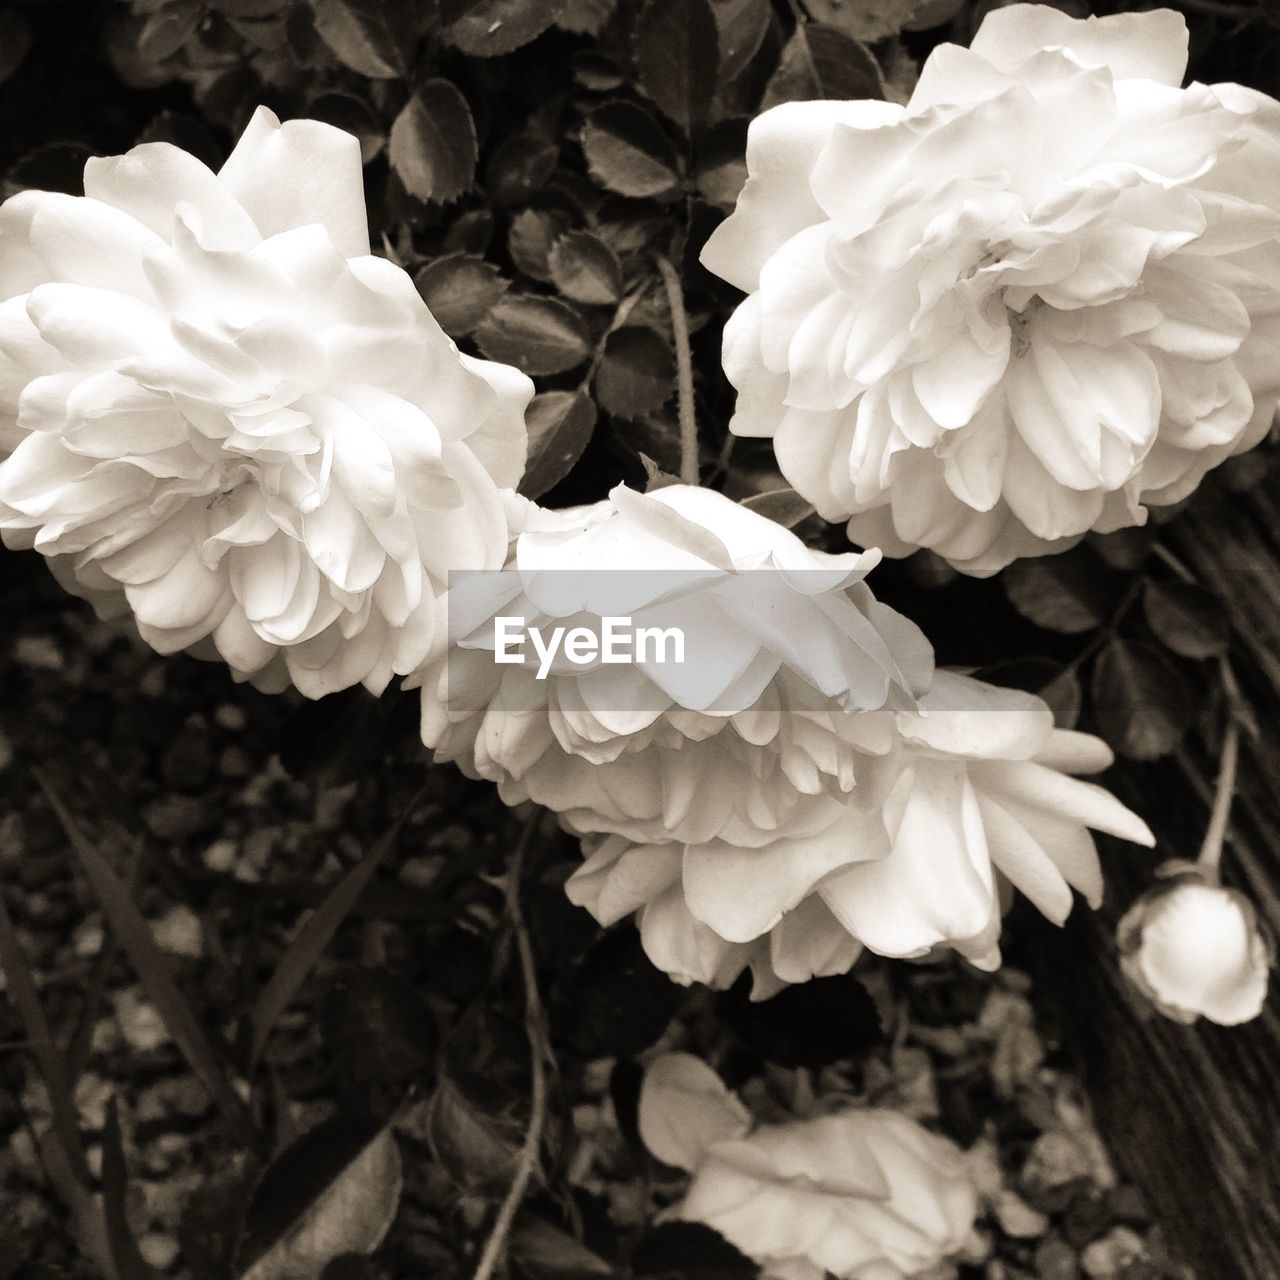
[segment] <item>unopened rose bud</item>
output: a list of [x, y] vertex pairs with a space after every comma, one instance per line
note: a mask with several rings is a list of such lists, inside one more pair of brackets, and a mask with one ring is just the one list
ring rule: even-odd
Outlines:
[[1266, 996], [1273, 947], [1258, 923], [1254, 907], [1242, 893], [1215, 883], [1194, 870], [1160, 884], [1139, 899], [1121, 920], [1117, 936], [1123, 972], [1165, 1015], [1188, 1024], [1201, 1015], [1220, 1025], [1237, 1025], [1259, 1016]]

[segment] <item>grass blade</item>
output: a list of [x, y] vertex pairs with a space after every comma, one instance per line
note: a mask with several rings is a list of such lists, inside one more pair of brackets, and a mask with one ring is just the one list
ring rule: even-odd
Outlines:
[[54, 1040], [32, 976], [3, 896], [0, 893], [0, 966], [5, 976], [8, 994], [18, 1012], [50, 1099], [53, 1131], [75, 1177], [84, 1185], [89, 1185], [89, 1173], [75, 1107], [68, 1081], [65, 1059]]
[[142, 1257], [128, 1220], [126, 1209], [128, 1174], [115, 1097], [108, 1104], [102, 1142], [102, 1181], [103, 1213], [109, 1249], [118, 1280], [156, 1280], [156, 1274]]
[[350, 912], [398, 835], [401, 828], [421, 798], [423, 791], [419, 791], [392, 825], [355, 866], [344, 875], [307, 919], [292, 940], [262, 994], [254, 1012], [248, 1068], [252, 1073], [275, 1023], [294, 998], [345, 918]]
[[249, 1145], [256, 1146], [258, 1138], [249, 1113], [220, 1068], [212, 1046], [169, 971], [161, 949], [122, 880], [114, 872], [100, 851], [88, 840], [43, 773], [37, 770], [35, 776], [62, 826], [81, 865], [92, 886], [115, 937], [126, 952], [150, 1000], [189, 1066], [239, 1137]]

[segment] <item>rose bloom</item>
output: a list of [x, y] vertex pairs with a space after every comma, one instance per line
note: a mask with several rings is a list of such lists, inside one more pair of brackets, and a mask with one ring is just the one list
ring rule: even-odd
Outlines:
[[1002, 909], [1016, 888], [1057, 924], [1066, 920], [1075, 888], [1097, 907], [1104, 884], [1090, 827], [1148, 846], [1155, 842], [1145, 823], [1102, 788], [1069, 775], [1104, 770], [1114, 758], [1100, 738], [1055, 728], [1049, 707], [1034, 696], [940, 670], [917, 712], [877, 713], [862, 718], [894, 718], [896, 743], [888, 755], [863, 757], [862, 784], [845, 797], [818, 796], [806, 805], [800, 830], [751, 849], [723, 840], [643, 846], [616, 835], [587, 843], [587, 861], [567, 882], [569, 896], [607, 926], [634, 912], [649, 959], [677, 980], [728, 988], [747, 967], [753, 971], [753, 999], [768, 998], [786, 984], [848, 971], [864, 948], [888, 957], [915, 958], [949, 946], [983, 969], [998, 967]]
[[[864, 580], [880, 553], [831, 554], [811, 550], [786, 528], [710, 490], [676, 484], [642, 495], [620, 485], [602, 503], [557, 513], [514, 503], [521, 528], [506, 575], [483, 575], [451, 587], [447, 601], [452, 649], [421, 672], [423, 741], [471, 775], [495, 781], [509, 804], [532, 799], [555, 811], [574, 832], [620, 832], [637, 841], [722, 838], [746, 846], [766, 841], [786, 821], [796, 829], [806, 798], [856, 788], [855, 759], [890, 748], [892, 722], [848, 714], [887, 706], [911, 707], [932, 672], [932, 650], [916, 626], [875, 600]], [[653, 661], [576, 666], [560, 660], [539, 680], [537, 658], [527, 643], [523, 665], [495, 661], [495, 617], [517, 617], [542, 630], [571, 623], [599, 629], [603, 617], [630, 616], [633, 626], [680, 627], [687, 641], [684, 663]]]
[[1210, 468], [1262, 439], [1273, 421], [1280, 387], [1280, 103], [1234, 84], [1180, 86], [1188, 58], [1185, 20], [1168, 9], [1077, 21], [1046, 5], [1016, 5], [990, 11], [968, 49], [945, 43], [931, 52], [907, 106], [878, 101], [786, 103], [753, 121], [746, 149], [749, 179], [734, 211], [702, 253], [705, 266], [749, 294], [725, 329], [724, 366], [739, 394], [734, 433], [772, 438], [782, 472], [827, 520], [844, 520], [852, 540], [898, 556], [926, 546], [969, 573], [991, 574], [1017, 557], [1064, 550], [1085, 534], [1145, 523], [1148, 506], [1174, 503], [1191, 492]]
[[8, 546], [40, 550], [67, 587], [114, 611], [131, 611], [143, 638], [161, 653], [184, 649], [225, 660], [236, 675], [272, 691], [291, 683], [312, 698], [361, 682], [374, 691], [424, 662], [432, 643], [436, 596], [450, 569], [501, 567], [508, 539], [500, 488], [517, 483], [526, 457], [524, 413], [533, 385], [517, 370], [462, 355], [433, 319], [404, 270], [370, 254], [358, 140], [322, 122], [280, 122], [261, 107], [219, 174], [173, 145], [154, 143], [86, 164], [84, 198], [28, 190], [0, 208], [0, 440], [13, 454], [0, 465], [0, 529]]
[[1272, 954], [1270, 939], [1261, 931], [1253, 904], [1238, 891], [1214, 883], [1193, 867], [1146, 893], [1122, 918], [1117, 934], [1123, 972], [1166, 1016], [1188, 1024], [1201, 1015], [1220, 1025], [1237, 1025], [1259, 1016], [1266, 997]]
[[657, 1158], [690, 1169], [693, 1181], [670, 1216], [709, 1225], [761, 1266], [765, 1280], [903, 1280], [930, 1271], [965, 1246], [974, 1226], [979, 1197], [960, 1149], [900, 1113], [883, 1109], [849, 1108], [816, 1118], [750, 1128], [750, 1118], [709, 1068], [686, 1053], [658, 1057], [645, 1075], [640, 1098], [640, 1133]]

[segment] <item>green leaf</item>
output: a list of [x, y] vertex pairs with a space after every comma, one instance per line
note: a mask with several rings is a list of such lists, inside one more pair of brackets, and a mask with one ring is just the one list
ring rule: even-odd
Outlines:
[[1201, 660], [1218, 656], [1226, 652], [1230, 641], [1229, 626], [1220, 602], [1210, 591], [1191, 583], [1148, 580], [1144, 585], [1143, 608], [1148, 623], [1155, 634], [1170, 650], [1184, 657]]
[[375, 79], [392, 79], [406, 76], [410, 67], [417, 35], [413, 0], [312, 0], [315, 28], [320, 37], [342, 63], [357, 73]]
[[562, 29], [573, 34], [596, 35], [603, 29], [615, 12], [618, 0], [568, 0], [555, 23]]
[[744, 71], [761, 46], [772, 19], [772, 10], [768, 0], [712, 0], [712, 9], [718, 27], [720, 56], [719, 79], [725, 83], [730, 82]]
[[785, 47], [778, 67], [768, 84], [761, 106], [765, 109], [789, 101], [821, 99], [883, 99], [885, 94], [883, 77], [874, 56], [857, 40], [836, 27], [811, 23], [799, 25]]
[[575, 301], [595, 305], [605, 305], [617, 301], [621, 293], [621, 271], [617, 258], [607, 244], [591, 233], [583, 231], [571, 231], [561, 236], [552, 246], [548, 259], [548, 265], [552, 280], [564, 295]]
[[509, 53], [531, 42], [557, 20], [565, 7], [565, 0], [444, 0], [441, 6], [444, 25], [443, 38], [462, 52], [473, 56], [488, 57]]
[[597, 416], [594, 402], [582, 392], [550, 391], [535, 396], [525, 415], [529, 436], [528, 463], [518, 491], [528, 498], [537, 499], [554, 487], [573, 467], [591, 439]]
[[1091, 692], [1094, 712], [1101, 735], [1120, 754], [1139, 760], [1153, 760], [1174, 750], [1196, 713], [1193, 698], [1181, 674], [1160, 651], [1144, 643], [1113, 639], [1100, 653], [1094, 665]]
[[1067, 634], [1080, 634], [1097, 628], [1108, 620], [1114, 607], [1114, 594], [1111, 577], [1094, 556], [1082, 551], [1073, 551], [1061, 555], [1021, 560], [1009, 566], [1002, 578], [1009, 599], [1018, 612], [1041, 627]]
[[543, 189], [557, 166], [560, 149], [546, 141], [523, 134], [503, 140], [494, 151], [486, 167], [484, 184], [495, 204], [501, 207], [517, 207], [527, 204], [531, 197]]
[[638, 418], [658, 408], [673, 394], [676, 373], [675, 360], [668, 343], [663, 336], [647, 326], [625, 325], [610, 333], [595, 379], [595, 392], [600, 405], [612, 415], [624, 418]]
[[523, 1144], [525, 1124], [515, 1111], [511, 1097], [494, 1081], [468, 1075], [444, 1076], [426, 1105], [425, 1120], [426, 1138], [438, 1163], [457, 1186], [468, 1191], [494, 1191], [508, 1183]]
[[756, 494], [742, 501], [741, 505], [790, 529], [814, 514], [815, 509], [811, 503], [789, 487], [783, 487]]
[[612, 100], [595, 109], [584, 123], [581, 139], [588, 168], [597, 181], [610, 190], [626, 196], [663, 198], [673, 196], [678, 189], [680, 180], [679, 161], [673, 145], [652, 113], [636, 103]]
[[551, 275], [549, 262], [551, 250], [556, 241], [569, 229], [569, 219], [562, 211], [554, 209], [527, 209], [520, 212], [512, 221], [508, 236], [508, 249], [514, 262], [521, 272], [537, 280], [550, 283]]
[[[140, 56], [149, 63], [160, 62], [178, 52], [195, 34], [203, 18], [199, 5], [171, 0], [148, 17], [137, 37], [137, 49]], [[0, 41], [8, 34], [0, 23]]]
[[574, 309], [561, 300], [527, 295], [509, 295], [496, 305], [474, 336], [485, 356], [512, 365], [531, 375], [548, 375], [567, 371], [585, 362], [592, 352], [591, 335], [584, 321]]
[[241, 1139], [252, 1145], [258, 1137], [248, 1111], [224, 1075], [211, 1044], [168, 969], [167, 962], [149, 926], [134, 903], [126, 886], [114, 872], [100, 851], [89, 841], [45, 776], [37, 770], [36, 777], [58, 819], [118, 941], [128, 955], [150, 1001], [197, 1078]]
[[476, 132], [469, 105], [454, 84], [444, 79], [432, 79], [423, 84], [402, 109], [391, 128], [389, 139], [390, 162], [409, 193], [422, 201], [449, 202], [473, 185], [477, 157]]
[[333, 1258], [347, 1254], [370, 1254], [381, 1244], [397, 1213], [403, 1186], [402, 1162], [392, 1130], [346, 1119], [325, 1121], [281, 1154], [264, 1175], [248, 1211], [241, 1260], [241, 1280], [305, 1280], [318, 1275]]
[[536, 1280], [588, 1280], [592, 1277], [610, 1277], [616, 1274], [613, 1266], [583, 1243], [546, 1219], [526, 1213], [517, 1219], [511, 1235], [510, 1251], [521, 1272]]
[[647, 0], [637, 19], [633, 39], [633, 52], [639, 89], [688, 136], [706, 116], [715, 92], [716, 80], [712, 70], [718, 67], [720, 58], [718, 28], [709, 0]]
[[292, 1001], [340, 926], [355, 905], [419, 800], [415, 797], [384, 834], [352, 868], [342, 876], [294, 936], [258, 1000], [253, 1017], [249, 1055], [250, 1071], [256, 1065], [271, 1030], [280, 1016]]
[[831, 24], [858, 40], [871, 42], [900, 33], [928, 0], [807, 0], [807, 9], [816, 21]]
[[436, 320], [451, 337], [458, 339], [470, 334], [485, 318], [507, 291], [510, 282], [502, 277], [497, 267], [480, 257], [464, 252], [456, 252], [440, 257], [418, 270], [414, 278], [418, 290]]
[[143, 1259], [128, 1220], [126, 1205], [129, 1181], [116, 1100], [114, 1095], [108, 1103], [102, 1142], [102, 1189], [104, 1218], [109, 1249], [116, 1272], [116, 1280], [155, 1280], [156, 1273]]

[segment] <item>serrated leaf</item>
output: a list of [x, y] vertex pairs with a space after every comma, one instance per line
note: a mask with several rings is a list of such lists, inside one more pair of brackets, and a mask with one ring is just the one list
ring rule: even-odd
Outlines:
[[768, 0], [712, 0], [712, 9], [718, 27], [720, 55], [719, 79], [723, 82], [732, 81], [744, 71], [761, 46], [772, 19], [772, 10]]
[[527, 204], [532, 196], [543, 189], [558, 163], [559, 152], [557, 147], [543, 140], [526, 135], [518, 135], [502, 141], [493, 153], [485, 169], [485, 186], [495, 203], [502, 207], [515, 207]]
[[478, 326], [507, 291], [510, 282], [502, 277], [497, 267], [480, 257], [464, 252], [456, 252], [441, 257], [421, 268], [414, 276], [415, 284], [435, 319], [451, 337], [458, 339], [469, 334]]
[[566, 0], [458, 0], [445, 0], [442, 5], [443, 39], [454, 47], [471, 56], [488, 57], [509, 53], [531, 42], [559, 18], [566, 5]]
[[783, 487], [756, 494], [742, 501], [741, 505], [790, 529], [815, 513], [814, 505], [790, 487]]
[[647, 326], [627, 325], [610, 332], [595, 379], [595, 392], [600, 405], [612, 415], [625, 418], [638, 418], [658, 408], [673, 394], [676, 373], [675, 360], [668, 343], [660, 334]]
[[617, 301], [621, 293], [621, 271], [617, 258], [607, 244], [591, 233], [583, 231], [571, 231], [561, 236], [552, 247], [547, 261], [552, 281], [563, 294], [574, 301], [596, 305], [605, 305]]
[[718, 67], [720, 57], [718, 28], [709, 0], [647, 0], [637, 19], [633, 39], [633, 52], [639, 89], [688, 136], [706, 116], [717, 84], [711, 70]]
[[316, 32], [337, 58], [351, 70], [374, 79], [403, 78], [409, 70], [416, 33], [413, 0], [313, 0], [312, 7]]
[[241, 1280], [314, 1280], [331, 1260], [345, 1254], [370, 1254], [381, 1244], [396, 1214], [403, 1185], [402, 1162], [393, 1132], [382, 1126], [371, 1132], [366, 1124], [338, 1119], [326, 1121], [285, 1151], [269, 1168], [256, 1191], [247, 1216]]
[[785, 47], [778, 67], [768, 84], [761, 106], [763, 110], [784, 102], [819, 99], [883, 99], [884, 83], [879, 66], [874, 57], [860, 42], [836, 27], [813, 23], [799, 25]]
[[1210, 591], [1191, 583], [1147, 580], [1143, 594], [1143, 609], [1148, 623], [1155, 634], [1170, 650], [1182, 656], [1200, 660], [1218, 656], [1227, 651], [1230, 639], [1229, 627], [1220, 602]]
[[1174, 750], [1196, 714], [1191, 692], [1181, 674], [1161, 652], [1144, 643], [1119, 639], [1110, 641], [1095, 660], [1090, 690], [1095, 717], [1102, 737], [1120, 754], [1139, 760], [1153, 760]]
[[1041, 627], [1067, 634], [1080, 634], [1100, 627], [1111, 615], [1113, 593], [1110, 589], [1110, 579], [1101, 576], [1107, 571], [1092, 557], [1082, 552], [1069, 552], [1063, 555], [1029, 559], [1016, 562], [1007, 569], [1002, 579], [1009, 599], [1018, 612]]
[[1038, 695], [1048, 704], [1053, 713], [1056, 727], [1062, 729], [1074, 729], [1082, 713], [1083, 691], [1079, 677], [1073, 668], [1065, 668], [1037, 691]]
[[592, 352], [591, 334], [582, 318], [572, 307], [558, 299], [510, 294], [497, 304], [475, 334], [476, 341], [486, 356], [512, 365], [531, 375], [547, 375], [565, 372], [585, 362]]
[[527, 498], [537, 499], [554, 487], [573, 467], [590, 441], [597, 418], [595, 404], [582, 392], [551, 391], [535, 395], [525, 415], [529, 439], [527, 467], [518, 490]]
[[584, 123], [581, 140], [588, 168], [597, 181], [610, 190], [626, 196], [659, 198], [671, 196], [677, 191], [680, 179], [679, 161], [674, 147], [655, 117], [639, 104], [614, 100], [597, 107]]
[[747, 119], [739, 118], [720, 122], [706, 132], [699, 141], [696, 159], [696, 183], [698, 190], [711, 204], [724, 211], [731, 211], [735, 205], [747, 178], [745, 153], [748, 124]]
[[433, 79], [423, 84], [404, 106], [391, 128], [389, 139], [389, 155], [392, 166], [410, 194], [423, 201], [447, 202], [454, 199], [471, 186], [474, 179], [477, 156], [476, 132], [469, 105], [454, 84], [444, 79]]
[[574, 34], [597, 35], [613, 16], [617, 6], [617, 0], [568, 0], [555, 23], [561, 29]]
[[521, 272], [534, 279], [550, 284], [551, 276], [549, 261], [551, 249], [555, 243], [569, 228], [569, 219], [562, 211], [554, 209], [525, 209], [513, 218], [508, 235], [508, 250], [514, 262]]
[[923, 7], [922, 0], [808, 0], [807, 7], [815, 21], [832, 24], [856, 39], [871, 42], [897, 34], [909, 24], [918, 10]]

